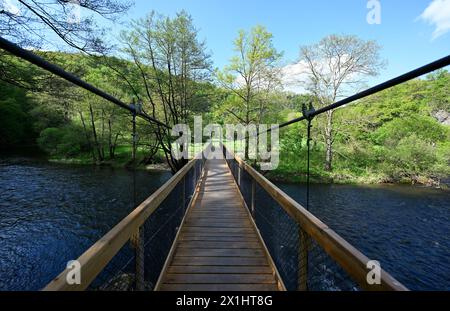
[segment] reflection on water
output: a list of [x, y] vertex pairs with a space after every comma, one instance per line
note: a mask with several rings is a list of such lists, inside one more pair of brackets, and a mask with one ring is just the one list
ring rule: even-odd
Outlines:
[[[379, 260], [383, 268], [412, 290], [450, 290], [450, 191], [413, 186], [395, 185], [358, 186], [350, 185], [319, 185], [311, 185], [310, 211], [371, 259]], [[305, 203], [305, 186], [282, 183], [276, 183], [280, 188], [301, 204]]]
[[[21, 158], [2, 158], [0, 164], [0, 290], [39, 290], [64, 269], [68, 260], [75, 259], [131, 211], [133, 207], [132, 173], [123, 169], [101, 168], [95, 167], [58, 165]], [[152, 173], [141, 171], [136, 173], [137, 202], [141, 202], [164, 183], [171, 176], [168, 172]]]

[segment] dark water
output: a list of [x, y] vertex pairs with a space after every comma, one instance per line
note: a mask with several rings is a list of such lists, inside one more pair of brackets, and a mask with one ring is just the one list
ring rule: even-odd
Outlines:
[[[130, 212], [133, 208], [132, 173], [122, 169], [101, 168], [50, 164], [39, 161], [16, 157], [14, 158], [0, 158], [0, 290], [39, 290], [64, 269], [68, 260], [75, 259]], [[150, 173], [142, 171], [136, 173], [137, 202], [141, 202], [164, 183], [170, 177], [170, 173]]]
[[[411, 290], [450, 290], [450, 191], [412, 186], [393, 185], [360, 186], [348, 185], [311, 185], [310, 211], [371, 259], [380, 261], [381, 266]], [[276, 183], [280, 188], [300, 203], [305, 204], [305, 186], [281, 183]]]
[[[0, 158], [0, 290], [37, 290], [44, 286], [65, 267], [68, 260], [75, 259], [132, 210], [132, 174], [125, 170], [118, 169], [60, 165], [15, 157], [11, 158]], [[381, 266], [411, 289], [420, 290], [450, 290], [450, 191], [407, 186], [312, 185], [311, 211], [370, 258], [381, 261]], [[170, 173], [137, 172], [138, 203], [170, 178]], [[304, 203], [305, 189], [303, 185], [277, 183], [280, 187], [300, 203]]]

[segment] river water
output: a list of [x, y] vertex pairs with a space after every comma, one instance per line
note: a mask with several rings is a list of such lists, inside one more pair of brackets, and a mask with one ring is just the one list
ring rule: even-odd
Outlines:
[[[450, 191], [423, 187], [404, 185], [347, 185], [313, 184], [310, 189], [310, 211], [316, 216], [372, 260], [378, 260], [382, 268], [396, 278], [411, 290], [450, 290]], [[297, 184], [277, 183], [279, 187], [294, 199], [305, 206], [306, 186]]]
[[[64, 269], [68, 260], [75, 259], [129, 213], [133, 207], [133, 176], [131, 172], [123, 169], [115, 169], [102, 167], [57, 165], [24, 158], [2, 158], [0, 162], [0, 290], [39, 290]], [[171, 177], [169, 172], [152, 173], [137, 171], [136, 176], [137, 201], [141, 202]]]
[[[38, 290], [44, 286], [64, 268], [67, 261], [76, 258], [132, 210], [133, 204], [132, 172], [121, 169], [60, 165], [23, 158], [0, 158], [0, 290]], [[409, 186], [393, 186], [313, 185], [311, 191], [311, 211], [371, 259], [379, 260], [382, 267], [410, 288], [418, 290], [450, 290], [450, 191]], [[139, 203], [170, 178], [170, 172], [152, 173], [141, 171], [135, 175]], [[278, 183], [281, 188], [299, 202], [304, 203], [305, 187], [301, 185]]]

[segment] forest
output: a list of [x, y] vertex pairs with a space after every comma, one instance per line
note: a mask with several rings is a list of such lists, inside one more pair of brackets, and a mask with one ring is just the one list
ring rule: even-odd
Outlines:
[[[202, 115], [205, 123], [278, 124], [301, 115], [302, 106], [313, 104], [317, 109], [364, 88], [366, 78], [375, 76], [388, 65], [380, 56], [381, 47], [375, 42], [364, 40], [352, 35], [330, 35], [313, 45], [300, 47], [299, 59], [304, 65], [306, 74], [302, 93], [287, 91], [283, 84], [281, 68], [283, 53], [274, 46], [272, 34], [262, 25], [238, 32], [233, 43], [235, 54], [225, 68], [213, 68], [206, 42], [200, 41], [193, 18], [182, 10], [174, 17], [162, 16], [155, 12], [133, 22], [121, 35], [121, 45], [115, 54], [33, 50], [39, 55], [127, 103], [141, 102], [146, 113], [168, 124], [192, 123], [195, 115]], [[425, 77], [408, 82], [320, 116], [312, 120], [311, 163], [312, 179], [317, 182], [356, 183], [418, 183], [437, 186], [450, 175], [450, 73], [446, 70], [439, 70]], [[31, 148], [44, 153], [50, 160], [69, 163], [128, 166], [131, 160], [132, 128], [130, 113], [13, 56], [2, 51], [0, 65], [0, 147], [2, 151], [13, 152]], [[306, 123], [302, 122], [280, 130], [280, 166], [267, 174], [270, 178], [298, 182], [305, 181], [306, 163]], [[147, 164], [164, 163], [174, 172], [185, 164], [171, 156], [173, 137], [169, 130], [139, 119], [137, 124], [138, 162], [144, 168]]]

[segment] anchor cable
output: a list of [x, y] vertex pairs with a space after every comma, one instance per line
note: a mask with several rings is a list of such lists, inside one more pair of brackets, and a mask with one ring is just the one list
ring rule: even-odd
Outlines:
[[310, 147], [311, 135], [312, 121], [314, 117], [314, 114], [315, 110], [312, 104], [312, 103], [309, 104], [309, 108], [307, 111], [305, 103], [302, 106], [302, 113], [305, 118], [307, 121], [307, 172], [306, 193], [306, 210], [310, 211], [309, 210], [310, 192]]

